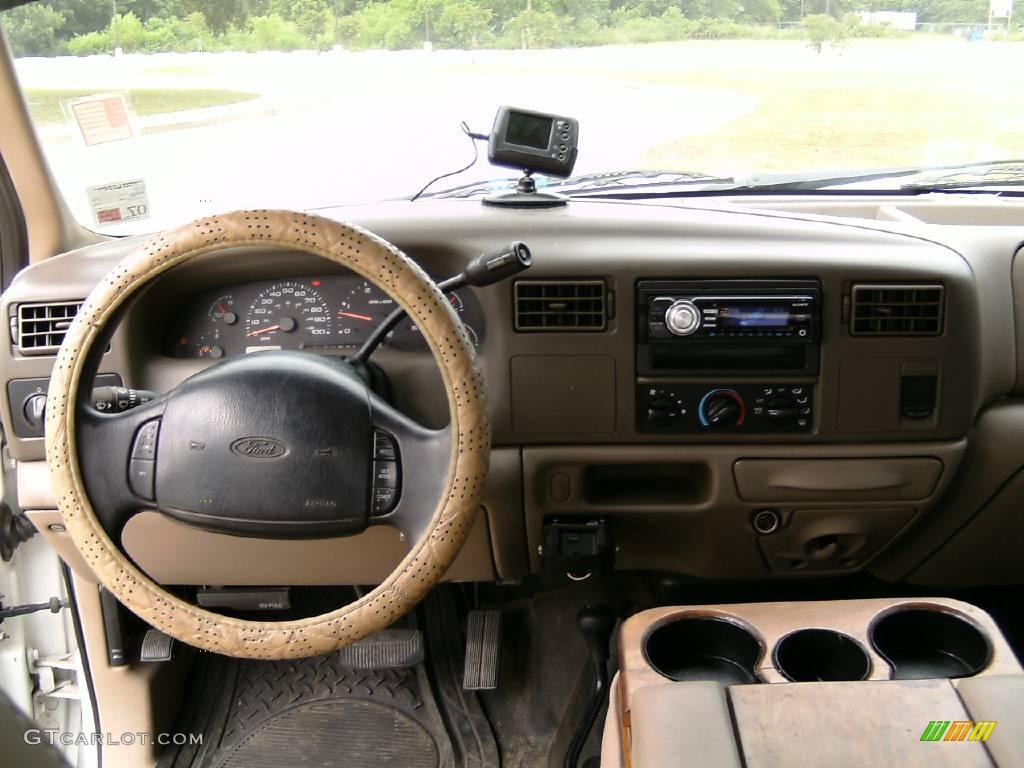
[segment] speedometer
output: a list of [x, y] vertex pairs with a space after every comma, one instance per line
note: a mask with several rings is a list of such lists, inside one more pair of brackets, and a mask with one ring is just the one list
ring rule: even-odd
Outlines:
[[323, 298], [313, 285], [297, 281], [281, 281], [264, 288], [253, 301], [249, 307], [246, 325], [246, 341], [248, 349], [299, 348], [308, 345], [326, 344], [333, 331], [333, 320], [327, 305]]

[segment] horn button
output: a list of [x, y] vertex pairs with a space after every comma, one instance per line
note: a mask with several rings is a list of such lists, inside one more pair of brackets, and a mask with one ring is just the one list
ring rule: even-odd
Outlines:
[[170, 396], [160, 424], [155, 466], [155, 502], [164, 513], [190, 524], [233, 534], [290, 537], [332, 536], [357, 532], [366, 527], [372, 487], [373, 432], [368, 388], [351, 367], [340, 361], [297, 352], [266, 352], [225, 361], [183, 382]]

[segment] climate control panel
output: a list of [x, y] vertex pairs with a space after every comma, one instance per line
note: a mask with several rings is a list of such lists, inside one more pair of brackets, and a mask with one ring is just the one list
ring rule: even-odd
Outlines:
[[638, 385], [638, 430], [647, 433], [687, 434], [708, 432], [757, 434], [810, 432], [813, 428], [813, 393], [811, 384], [773, 383], [769, 384], [751, 383], [711, 385], [703, 383], [659, 383]]

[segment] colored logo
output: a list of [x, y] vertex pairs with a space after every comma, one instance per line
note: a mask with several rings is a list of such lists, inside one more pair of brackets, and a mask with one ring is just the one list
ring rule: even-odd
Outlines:
[[287, 447], [280, 441], [267, 437], [242, 437], [231, 443], [230, 450], [237, 455], [248, 458], [261, 459], [270, 459], [282, 456], [287, 452]]
[[998, 721], [930, 721], [921, 736], [920, 741], [971, 741], [984, 742], [988, 740]]

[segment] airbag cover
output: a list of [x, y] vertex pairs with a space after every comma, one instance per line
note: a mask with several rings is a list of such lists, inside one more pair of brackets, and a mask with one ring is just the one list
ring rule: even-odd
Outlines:
[[156, 465], [156, 504], [168, 514], [190, 524], [236, 534], [289, 537], [338, 535], [363, 530], [367, 522], [372, 454], [371, 406], [365, 384], [345, 362], [297, 352], [266, 352], [226, 361], [188, 379], [171, 394], [160, 428]]

